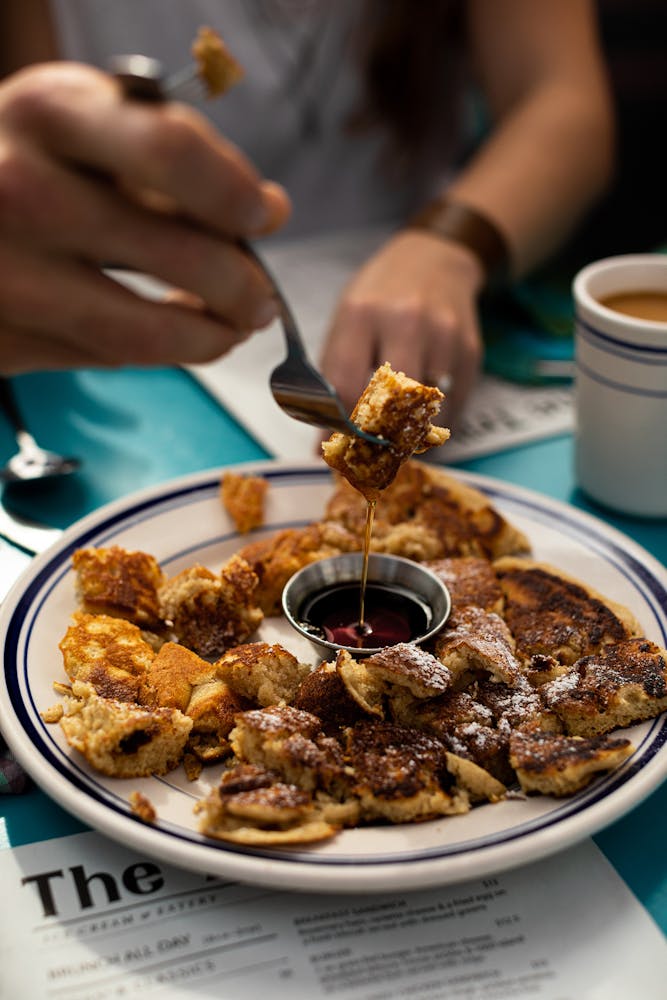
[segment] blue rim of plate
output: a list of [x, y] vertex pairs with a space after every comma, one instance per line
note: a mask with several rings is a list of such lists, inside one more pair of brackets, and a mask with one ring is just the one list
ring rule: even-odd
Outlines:
[[[129, 810], [126, 800], [111, 793], [72, 758], [65, 756], [48, 734], [46, 724], [37, 725], [38, 711], [32, 697], [29, 673], [29, 639], [40, 610], [57, 583], [69, 572], [73, 550], [91, 543], [110, 544], [116, 533], [166, 510], [182, 508], [218, 493], [221, 470], [213, 470], [150, 489], [105, 506], [73, 526], [42, 560], [18, 594], [11, 609], [12, 591], [5, 602], [11, 608], [5, 629], [3, 677], [11, 707], [24, 736], [52, 772], [54, 779], [46, 790], [62, 804], [58, 778], [85, 796], [85, 803], [64, 805], [91, 824], [87, 800], [145, 829]], [[597, 780], [573, 798], [565, 799], [545, 815], [517, 823], [492, 834], [439, 846], [414, 849], [388, 854], [318, 855], [294, 848], [278, 850], [251, 848], [215, 841], [169, 821], [160, 821], [150, 832], [212, 852], [263, 859], [289, 866], [374, 868], [449, 859], [505, 847], [530, 836], [551, 832], [566, 821], [590, 811], [643, 772], [667, 743], [667, 714], [651, 721], [632, 757], [618, 769]], [[511, 519], [513, 511], [553, 530], [556, 515], [558, 532], [579, 543], [607, 562], [631, 584], [651, 612], [661, 644], [667, 647], [667, 576], [654, 558], [636, 543], [590, 515], [533, 491], [458, 470], [448, 470], [452, 475], [485, 493]], [[321, 466], [290, 466], [267, 462], [247, 464], [277, 486], [292, 485], [298, 480], [320, 485], [329, 480], [329, 472]], [[667, 759], [654, 777], [638, 788], [632, 802], [585, 829], [581, 836], [596, 832], [645, 798], [667, 773]], [[164, 566], [192, 551], [218, 545], [236, 534], [216, 535], [174, 552], [162, 562]], [[306, 523], [297, 519], [269, 525], [269, 532]], [[21, 680], [31, 700], [32, 715], [21, 696]], [[168, 776], [155, 779], [171, 788]], [[29, 772], [32, 761], [21, 759]]]

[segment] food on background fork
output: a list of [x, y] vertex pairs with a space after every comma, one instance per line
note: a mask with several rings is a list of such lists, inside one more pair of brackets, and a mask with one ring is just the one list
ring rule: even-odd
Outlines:
[[201, 27], [192, 46], [191, 51], [197, 65], [198, 74], [206, 88], [208, 97], [217, 97], [223, 94], [243, 78], [244, 71], [241, 65], [233, 56], [217, 32], [209, 27]]

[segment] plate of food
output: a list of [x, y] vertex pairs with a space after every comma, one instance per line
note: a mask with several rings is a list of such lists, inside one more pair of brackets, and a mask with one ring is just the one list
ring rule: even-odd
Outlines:
[[507, 869], [556, 852], [603, 828], [642, 801], [667, 775], [667, 662], [667, 572], [632, 540], [581, 511], [511, 484], [409, 460], [378, 502], [372, 547], [432, 566], [452, 594], [452, 616], [428, 649], [403, 644], [369, 660], [345, 656], [323, 662], [318, 648], [292, 629], [280, 611], [281, 588], [294, 571], [312, 561], [359, 548], [366, 501], [321, 463], [298, 465], [270, 462], [199, 473], [113, 502], [71, 527], [51, 549], [36, 558], [4, 603], [0, 620], [5, 650], [0, 705], [3, 734], [25, 768], [51, 797], [90, 826], [156, 858], [190, 869], [272, 887], [337, 892], [402, 890], [455, 882]]

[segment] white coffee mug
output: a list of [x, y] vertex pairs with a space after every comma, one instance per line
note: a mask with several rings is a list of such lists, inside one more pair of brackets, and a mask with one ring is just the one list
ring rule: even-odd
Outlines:
[[628, 514], [653, 517], [667, 517], [667, 320], [645, 319], [625, 314], [600, 303], [613, 295], [636, 292], [655, 292], [667, 295], [667, 254], [633, 254], [607, 258], [587, 265], [575, 277], [573, 288], [576, 321], [575, 438], [575, 472], [578, 485], [593, 499], [608, 507]]

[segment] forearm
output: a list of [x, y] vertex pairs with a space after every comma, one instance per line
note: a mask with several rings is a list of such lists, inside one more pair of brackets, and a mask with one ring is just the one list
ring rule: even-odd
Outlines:
[[511, 272], [519, 277], [554, 251], [597, 197], [603, 193], [612, 173], [614, 120], [606, 72], [598, 40], [593, 5], [585, 0], [469, 0], [467, 11], [472, 64], [494, 125], [483, 145], [448, 188], [447, 196], [472, 207], [495, 224], [510, 248]]
[[561, 244], [588, 208], [603, 192], [611, 177], [613, 158], [613, 118], [603, 90], [597, 100], [582, 101], [581, 93], [574, 88], [553, 86], [531, 96], [509, 116], [491, 136], [448, 189], [448, 196], [471, 206], [489, 218], [504, 236], [510, 248], [512, 274], [519, 276], [532, 269]]

